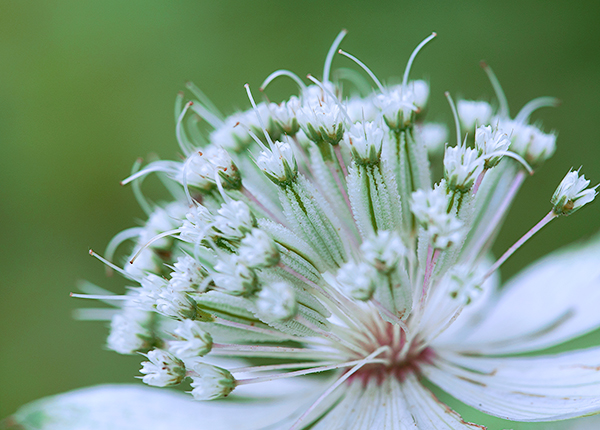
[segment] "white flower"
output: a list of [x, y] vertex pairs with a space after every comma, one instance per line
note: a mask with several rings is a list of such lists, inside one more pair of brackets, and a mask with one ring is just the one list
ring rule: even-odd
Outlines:
[[296, 177], [298, 169], [292, 145], [289, 138], [284, 138], [284, 142], [275, 142], [273, 147], [270, 151], [266, 150], [262, 151], [258, 157], [256, 163], [260, 169], [264, 171], [270, 179], [276, 183], [285, 183], [291, 181]]
[[432, 244], [435, 248], [444, 249], [457, 242], [462, 238], [463, 223], [450, 213], [449, 206], [449, 202], [443, 186], [437, 186], [432, 190], [425, 191], [421, 190], [415, 191], [412, 196], [411, 208], [416, 218], [432, 238]]
[[199, 288], [206, 276], [203, 268], [194, 258], [186, 254], [185, 256], [179, 257], [174, 265], [174, 270], [171, 274], [171, 278], [168, 283], [170, 288], [174, 291], [187, 292], [193, 291]]
[[485, 162], [484, 167], [487, 169], [496, 166], [501, 159], [503, 154], [498, 154], [498, 152], [506, 152], [510, 146], [511, 142], [507, 135], [499, 128], [494, 129], [490, 126], [479, 126], [475, 132], [475, 145]]
[[185, 376], [186, 371], [184, 363], [166, 350], [155, 349], [147, 353], [146, 357], [151, 361], [142, 362], [142, 368], [139, 372], [145, 374], [142, 379], [145, 384], [160, 387], [164, 387], [179, 384]]
[[419, 140], [427, 149], [430, 154], [436, 154], [443, 149], [445, 141], [447, 143], [448, 133], [448, 128], [445, 124], [437, 123], [426, 123], [418, 126], [417, 129], [418, 133], [417, 134]]
[[150, 330], [151, 313], [145, 311], [139, 310], [133, 307], [125, 307], [121, 313], [115, 314], [112, 318], [110, 326], [110, 333], [107, 339], [107, 346], [108, 348], [121, 354], [132, 354], [136, 352], [144, 350], [149, 347], [152, 339], [152, 334]]
[[590, 181], [586, 180], [584, 175], [579, 176], [579, 171], [574, 171], [570, 170], [561, 182], [552, 197], [551, 201], [554, 213], [562, 215], [568, 215], [576, 211], [586, 204], [594, 200], [597, 194], [596, 187], [587, 189]]
[[491, 105], [484, 101], [459, 100], [457, 104], [457, 109], [460, 120], [463, 126], [468, 130], [474, 130], [476, 126], [488, 124], [493, 112]]
[[476, 179], [482, 171], [484, 167], [484, 160], [480, 157], [480, 153], [477, 149], [469, 148], [463, 145], [452, 147], [446, 147], [444, 158], [444, 176], [447, 184], [450, 189], [465, 192], [470, 190], [473, 186]]
[[[489, 251], [525, 174], [515, 159], [496, 160], [508, 147], [537, 168], [554, 150], [555, 138], [526, 123], [531, 109], [549, 103], [545, 98], [528, 105], [514, 120], [507, 117], [505, 105], [491, 124], [503, 132], [481, 124], [473, 149], [461, 146], [445, 150], [445, 178], [434, 185], [423, 135], [428, 87], [423, 81], [408, 81], [408, 69], [402, 85], [386, 89], [375, 79], [379, 92], [354, 103], [366, 113], [378, 108], [380, 118], [361, 118], [359, 124], [345, 123], [343, 90], [328, 80], [331, 61], [345, 33], [341, 32], [329, 53], [322, 87], [310, 86], [301, 91], [301, 109], [295, 100], [270, 108], [264, 104], [215, 123], [209, 144], [226, 148], [240, 170], [243, 186], [193, 190], [194, 206], [153, 254], [158, 263], [140, 278], [106, 262], [128, 278], [129, 294], [91, 296], [152, 313], [149, 319], [129, 318], [125, 307], [113, 318], [109, 343], [122, 353], [156, 346], [168, 348], [175, 354], [158, 349], [149, 352], [142, 369], [144, 382], [164, 387], [191, 377], [192, 397], [201, 401], [229, 396], [223, 403], [190, 405], [178, 397], [116, 387], [81, 393], [81, 403], [69, 394], [39, 403], [14, 418], [18, 424], [34, 417], [49, 417], [62, 429], [87, 428], [80, 414], [92, 422], [101, 415], [120, 416], [104, 428], [145, 428], [154, 425], [148, 416], [173, 416], [163, 428], [260, 429], [482, 429], [466, 421], [434, 397], [427, 386], [434, 385], [468, 405], [489, 414], [515, 421], [552, 421], [600, 413], [600, 346], [557, 354], [542, 351], [600, 328], [600, 237], [588, 244], [552, 254], [500, 288], [497, 272], [502, 263], [549, 221], [574, 211], [593, 200], [597, 192], [579, 172], [569, 172], [556, 191], [548, 208], [539, 210], [542, 220], [495, 261]], [[294, 127], [294, 116], [312, 142], [299, 131], [292, 139], [266, 137]], [[184, 161], [151, 165], [168, 173], [179, 171]], [[144, 412], [132, 419], [119, 402], [132, 402]], [[265, 141], [253, 142], [246, 138], [249, 130], [258, 135], [263, 124]], [[189, 197], [182, 191], [176, 205], [187, 207]], [[338, 144], [344, 130], [352, 150]], [[314, 379], [301, 376], [323, 372], [325, 377]]]
[[499, 119], [499, 127], [507, 133], [511, 138], [511, 150], [520, 155], [527, 161], [534, 166], [543, 162], [554, 154], [556, 147], [556, 134], [552, 133], [548, 134], [544, 133], [537, 127], [533, 125], [526, 124], [511, 120], [505, 120]]
[[235, 388], [235, 381], [231, 373], [225, 369], [215, 366], [213, 366], [198, 362], [193, 365], [191, 369], [193, 373], [191, 385], [194, 389], [190, 392], [196, 400], [212, 400], [225, 397]]
[[354, 159], [358, 162], [368, 164], [373, 164], [379, 161], [381, 154], [384, 137], [387, 133], [386, 129], [382, 124], [378, 124], [374, 122], [357, 122], [350, 127], [348, 131], [344, 134], [344, 141], [352, 153]]
[[257, 297], [256, 304], [259, 313], [270, 320], [279, 321], [285, 321], [295, 316], [297, 312], [297, 305], [295, 292], [289, 284], [284, 282], [275, 282], [277, 283], [268, 284], [263, 287]]
[[277, 264], [280, 260], [280, 253], [274, 241], [261, 229], [255, 228], [243, 239], [242, 239], [239, 251], [240, 260], [244, 262], [247, 266], [251, 268], [270, 267]]
[[273, 118], [279, 125], [283, 131], [285, 133], [290, 136], [294, 136], [299, 130], [299, 125], [296, 116], [297, 111], [301, 108], [301, 102], [299, 98], [292, 96], [289, 100], [280, 104], [272, 103], [269, 106]]
[[319, 101], [318, 103], [308, 104], [298, 110], [297, 115], [298, 121], [301, 127], [308, 137], [316, 143], [324, 141], [333, 145], [337, 145], [342, 138], [344, 130], [344, 123], [343, 114], [338, 104], [330, 98], [325, 101]]
[[258, 286], [255, 272], [235, 255], [223, 256], [214, 267], [215, 272], [212, 276], [214, 283], [219, 289], [232, 295], [250, 296], [256, 291]]
[[178, 323], [174, 331], [174, 334], [178, 340], [169, 342], [169, 351], [176, 356], [182, 359], [196, 357], [205, 355], [211, 350], [213, 342], [212, 337], [209, 333], [203, 330], [199, 322], [187, 319]]
[[364, 240], [360, 247], [364, 260], [371, 265], [381, 271], [388, 272], [398, 266], [402, 258], [406, 256], [406, 249], [399, 235], [395, 232], [383, 230], [374, 235]]
[[353, 262], [349, 262], [340, 268], [337, 274], [337, 280], [346, 294], [353, 299], [364, 301], [369, 300], [373, 295], [376, 286], [377, 276], [377, 272], [374, 267], [364, 262], [357, 263]]

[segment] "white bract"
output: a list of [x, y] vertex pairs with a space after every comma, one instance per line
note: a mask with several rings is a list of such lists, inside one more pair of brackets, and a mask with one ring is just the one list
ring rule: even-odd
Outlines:
[[[428, 162], [434, 140], [438, 145], [444, 130], [432, 131], [425, 109], [430, 87], [423, 81], [409, 81], [409, 70], [417, 52], [435, 35], [428, 37], [411, 56], [400, 86], [385, 87], [361, 61], [351, 56], [374, 81], [357, 82], [366, 97], [346, 93], [330, 79], [331, 64], [344, 35], [342, 31], [329, 51], [321, 83], [312, 77], [310, 86], [288, 70], [274, 72], [264, 86], [276, 76], [292, 77], [301, 88], [300, 94], [278, 104], [255, 103], [248, 86], [252, 108], [223, 119], [207, 100], [177, 105], [177, 135], [188, 161], [155, 162], [128, 179], [150, 218], [146, 225], [120, 233], [110, 247], [110, 261], [118, 243], [132, 239], [135, 247], [131, 260], [143, 262], [134, 272], [103, 261], [128, 278], [128, 294], [88, 296], [122, 304], [112, 317], [108, 346], [120, 353], [148, 353], [142, 371], [146, 384], [167, 386], [191, 377], [192, 397], [201, 401], [229, 396], [226, 400], [191, 407], [182, 400], [181, 409], [156, 408], [156, 395], [138, 391], [148, 399], [148, 414], [191, 414], [187, 428], [316, 430], [417, 429], [482, 429], [466, 421], [436, 399], [427, 386], [436, 385], [469, 406], [508, 420], [553, 421], [600, 412], [600, 347], [554, 354], [534, 354], [600, 327], [600, 241], [552, 255], [499, 289], [497, 269], [534, 234], [558, 215], [568, 215], [594, 199], [596, 192], [578, 172], [569, 172], [552, 198], [552, 204], [539, 210], [541, 221], [497, 259], [489, 252], [519, 187], [528, 176], [527, 163], [537, 168], [554, 152], [556, 134], [545, 134], [527, 122], [532, 110], [555, 103], [554, 98], [535, 99], [512, 120], [497, 81], [489, 69], [501, 106], [492, 119], [489, 104], [459, 102], [459, 115], [467, 127], [480, 126], [463, 141], [457, 116], [457, 146], [445, 148], [443, 180]], [[142, 198], [139, 180], [152, 170], [168, 177], [175, 202], [159, 209]], [[208, 142], [194, 141], [185, 108], [206, 119]], [[64, 423], [62, 411], [74, 401], [66, 395], [38, 415]], [[125, 394], [115, 388], [116, 400], [98, 401], [108, 415]], [[186, 184], [172, 173], [185, 171], [189, 174]], [[143, 428], [133, 423], [126, 427], [115, 421], [111, 428]], [[322, 379], [301, 376], [324, 372]]]

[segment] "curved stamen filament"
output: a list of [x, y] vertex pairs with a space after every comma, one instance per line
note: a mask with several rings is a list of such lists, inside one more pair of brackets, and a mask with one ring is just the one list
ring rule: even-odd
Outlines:
[[556, 98], [552, 97], [540, 97], [530, 101], [524, 105], [515, 118], [515, 122], [526, 123], [532, 113], [536, 110], [543, 107], [556, 107], [560, 105], [560, 100]]
[[336, 51], [343, 39], [347, 33], [347, 29], [342, 29], [336, 37], [327, 54], [324, 66], [323, 75], [323, 82], [329, 82], [330, 72], [333, 59]]
[[246, 90], [247, 94], [258, 120], [266, 139], [272, 149], [272, 146], [273, 148], [274, 144], [270, 136], [267, 131], [262, 118], [259, 112], [256, 104], [249, 87], [249, 84], [245, 84], [244, 87]]
[[444, 94], [448, 101], [449, 105], [450, 105], [454, 120], [455, 124], [456, 132], [457, 143], [457, 147], [461, 147], [461, 134], [460, 123], [456, 107], [454, 102], [449, 92], [447, 90]]
[[[132, 239], [139, 236], [143, 231], [143, 227], [134, 227], [122, 231], [113, 237], [108, 244], [105, 251], [105, 255], [108, 260], [112, 260], [118, 246], [127, 240]], [[107, 267], [107, 275], [111, 275], [113, 270], [109, 267]]]
[[402, 85], [403, 89], [407, 87], [408, 79], [411, 67], [417, 55], [422, 48], [430, 41], [438, 35], [434, 32], [421, 42], [414, 50], [409, 58], [403, 77]]
[[192, 82], [188, 81], [185, 85], [188, 90], [195, 96], [196, 96], [203, 105], [220, 120], [222, 121], [223, 115], [219, 110], [206, 95], [203, 91]]
[[133, 264], [136, 259], [138, 258], [142, 251], [158, 240], [168, 236], [170, 236], [181, 232], [182, 231], [178, 228], [179, 229], [175, 229], [164, 232], [157, 235], [152, 238], [138, 250], [128, 263]]
[[505, 94], [498, 79], [493, 71], [489, 65], [485, 62], [481, 60], [480, 65], [484, 70], [488, 77], [492, 85], [499, 103], [500, 109], [499, 114], [501, 117], [508, 118], [509, 116], [509, 108], [507, 99]]
[[100, 256], [100, 255], [96, 253], [92, 250], [90, 248], [89, 253], [90, 255], [96, 258], [111, 268], [119, 273], [126, 278], [135, 282], [140, 282], [140, 280], [134, 277], [123, 269], [117, 266], [113, 263]]
[[187, 156], [192, 150], [189, 145], [189, 141], [185, 135], [185, 131], [183, 129], [182, 121], [190, 107], [194, 104], [191, 100], [190, 102], [186, 103], [182, 111], [177, 120], [175, 131], [176, 135], [176, 139], [183, 153]]
[[384, 87], [376, 76], [364, 63], [354, 56], [340, 49], [338, 53], [348, 58], [353, 61], [363, 69], [375, 83], [382, 94], [386, 94], [387, 92]]
[[264, 91], [269, 84], [275, 79], [280, 76], [286, 76], [294, 80], [298, 85], [302, 91], [306, 89], [306, 85], [302, 81], [296, 74], [288, 70], [281, 69], [276, 71], [272, 73], [264, 80], [259, 89], [260, 91]]
[[[141, 190], [141, 186], [142, 180], [138, 181], [134, 181], [132, 184], [132, 189], [136, 200], [141, 208], [148, 217], [152, 214], [152, 205], [148, 201], [143, 194]], [[131, 173], [132, 175], [138, 172], [142, 164], [143, 160], [140, 158], [138, 158], [132, 167]]]

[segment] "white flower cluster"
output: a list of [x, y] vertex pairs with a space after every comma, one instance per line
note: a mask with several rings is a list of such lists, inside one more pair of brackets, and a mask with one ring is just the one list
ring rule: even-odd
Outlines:
[[[186, 159], [179, 161], [155, 161], [127, 179], [148, 214], [148, 223], [120, 234], [110, 245], [109, 261], [121, 241], [134, 240], [135, 248], [124, 270], [106, 262], [134, 283], [125, 296], [107, 299], [126, 303], [112, 319], [108, 346], [120, 353], [143, 352], [149, 359], [142, 366], [143, 382], [158, 386], [175, 385], [190, 376], [193, 397], [202, 400], [224, 397], [239, 386], [330, 370], [346, 391], [322, 409], [314, 405], [287, 426], [296, 429], [312, 424], [314, 429], [357, 428], [340, 424], [363, 396], [371, 411], [362, 418], [362, 428], [384, 428], [382, 416], [408, 417], [402, 428], [475, 428], [442, 409], [418, 381], [421, 374], [477, 409], [517, 419], [552, 419], [583, 402], [582, 412], [593, 413], [578, 390], [556, 396], [565, 399], [556, 413], [550, 399], [534, 416], [509, 414], [502, 404], [517, 404], [523, 411], [541, 395], [536, 385], [513, 387], [508, 379], [497, 382], [480, 360], [507, 360], [506, 369], [522, 358], [475, 357], [461, 347], [463, 335], [453, 335], [462, 315], [471, 315], [490, 294], [496, 269], [537, 230], [556, 216], [570, 214], [593, 200], [597, 193], [578, 172], [569, 172], [554, 194], [550, 213], [492, 265], [489, 250], [517, 190], [532, 166], [538, 168], [555, 150], [555, 136], [527, 123], [531, 110], [554, 103], [544, 98], [530, 103], [512, 120], [500, 94], [497, 112], [486, 102], [462, 101], [454, 108], [457, 146], [446, 146], [443, 156], [444, 177], [436, 180], [429, 163], [447, 136], [446, 127], [425, 121], [429, 87], [424, 80], [409, 80], [410, 67], [418, 51], [435, 36], [425, 39], [410, 57], [401, 85], [385, 88], [366, 66], [350, 55], [375, 83], [369, 94], [345, 94], [340, 83], [330, 79], [331, 64], [344, 35], [342, 31], [329, 52], [321, 82], [309, 75], [310, 85], [288, 71], [276, 71], [262, 86], [279, 76], [292, 77], [300, 87], [299, 94], [279, 103], [255, 102], [248, 86], [251, 109], [225, 117], [193, 87], [198, 99], [186, 104], [178, 97], [176, 135]], [[151, 171], [163, 176], [176, 201], [162, 206], [153, 206], [141, 195], [140, 180]], [[189, 110], [204, 118], [210, 129], [200, 134], [195, 123], [184, 121]], [[481, 388], [495, 383], [498, 393], [508, 387], [507, 400], [494, 400], [495, 392]], [[222, 358], [254, 361], [237, 368]], [[388, 413], [382, 403], [394, 404], [397, 411]], [[460, 124], [470, 132], [462, 141]], [[441, 426], [440, 415], [450, 420]], [[490, 70], [495, 89], [500, 88]], [[356, 87], [370, 87], [367, 80]]]

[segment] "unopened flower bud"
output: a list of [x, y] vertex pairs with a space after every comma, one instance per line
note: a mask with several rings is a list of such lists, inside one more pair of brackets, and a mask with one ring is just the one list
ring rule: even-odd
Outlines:
[[232, 392], [236, 385], [235, 379], [230, 372], [222, 368], [198, 362], [191, 366], [192, 378], [191, 386], [194, 388], [191, 392], [195, 400], [213, 400], [225, 397]]

